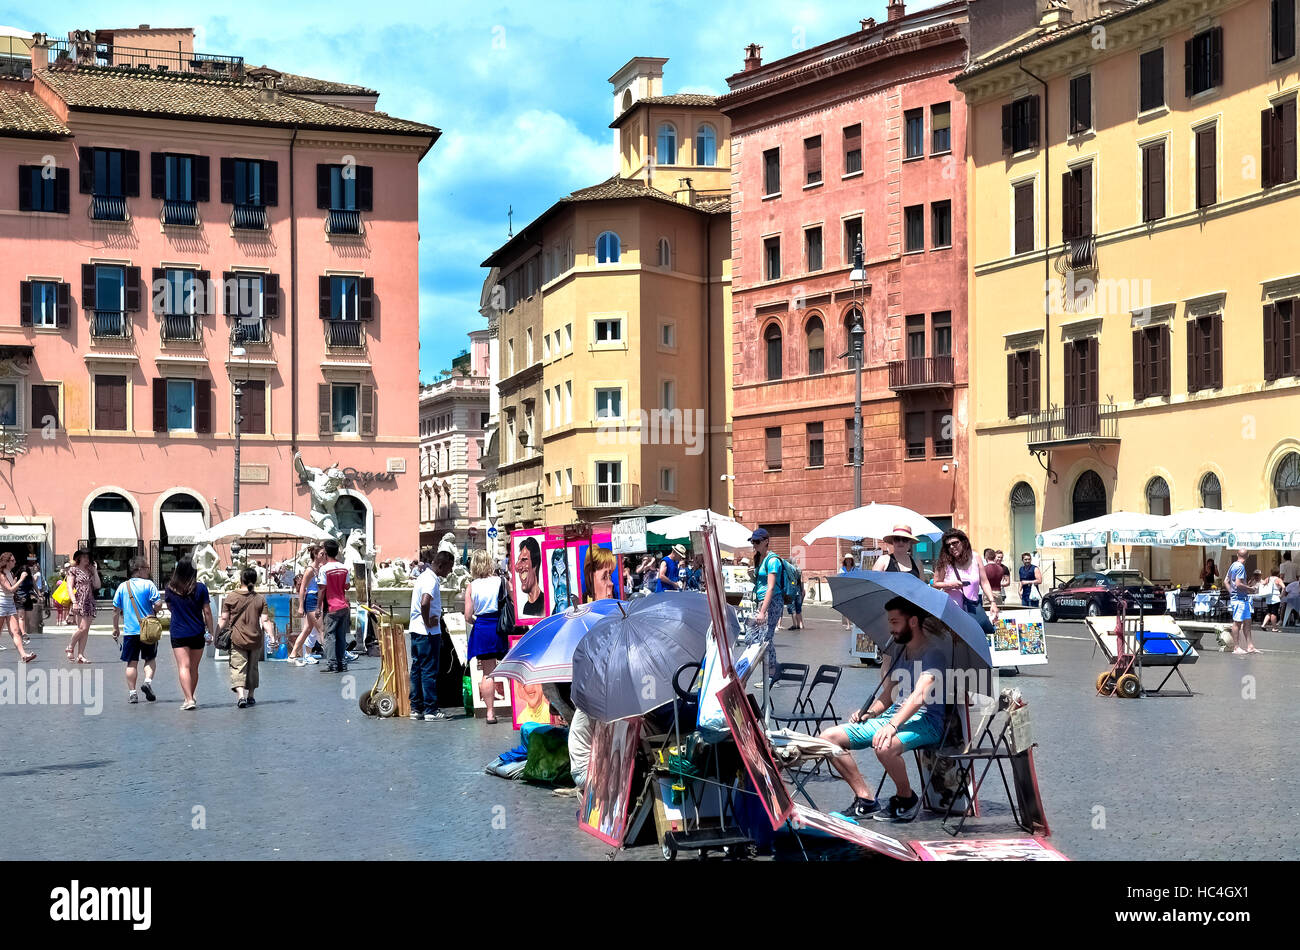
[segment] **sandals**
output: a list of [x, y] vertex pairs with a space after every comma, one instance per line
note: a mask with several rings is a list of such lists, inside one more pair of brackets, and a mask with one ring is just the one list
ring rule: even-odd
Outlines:
[[29, 663], [37, 659], [37, 654], [33, 652], [29, 654], [23, 655], [21, 658], [23, 663]]
[[86, 665], [90, 665], [91, 661], [88, 660], [82, 655], [78, 656], [75, 662], [78, 664]]

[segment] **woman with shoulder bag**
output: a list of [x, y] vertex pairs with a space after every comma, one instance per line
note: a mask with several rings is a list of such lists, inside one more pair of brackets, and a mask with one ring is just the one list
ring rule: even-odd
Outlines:
[[241, 574], [241, 580], [246, 590], [229, 593], [222, 604], [220, 627], [230, 638], [230, 658], [231, 690], [237, 693], [237, 706], [241, 709], [255, 704], [254, 693], [259, 684], [259, 663], [263, 656], [265, 639], [268, 635], [274, 640], [274, 631], [266, 598], [254, 590], [258, 575], [254, 567], [245, 567]]
[[[958, 529], [948, 529], [941, 538], [933, 585], [937, 589], [944, 590], [955, 604], [974, 617], [988, 636], [994, 633], [993, 623], [998, 617], [999, 609], [994, 599], [993, 592], [985, 572], [983, 559], [974, 552], [966, 534]], [[986, 614], [982, 600], [982, 594], [988, 596], [990, 608]]]
[[508, 650], [507, 634], [501, 628], [502, 601], [510, 598], [506, 580], [495, 573], [491, 556], [484, 550], [477, 550], [472, 553], [470, 564], [471, 582], [466, 586], [464, 603], [465, 621], [469, 632], [466, 664], [477, 658], [482, 677], [479, 686], [479, 694], [487, 709], [486, 723], [493, 724], [498, 721], [495, 714], [496, 682], [492, 675], [498, 663]]
[[197, 581], [197, 573], [190, 558], [186, 557], [178, 561], [163, 594], [171, 615], [169, 634], [178, 672], [179, 683], [184, 697], [181, 711], [193, 711], [197, 705], [195, 696], [201, 663], [206, 643], [212, 641], [214, 624], [208, 590], [205, 585]]

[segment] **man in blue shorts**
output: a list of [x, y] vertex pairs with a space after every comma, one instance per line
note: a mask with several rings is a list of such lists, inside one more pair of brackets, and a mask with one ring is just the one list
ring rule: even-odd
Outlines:
[[1253, 644], [1251, 625], [1252, 621], [1251, 586], [1248, 582], [1246, 563], [1248, 553], [1246, 549], [1238, 549], [1237, 559], [1229, 568], [1225, 577], [1225, 587], [1229, 593], [1232, 616], [1231, 628], [1234, 641], [1233, 653], [1237, 655], [1256, 654], [1260, 651]]
[[867, 707], [852, 714], [850, 723], [825, 730], [820, 737], [850, 751], [871, 748], [898, 790], [883, 811], [873, 796], [852, 755], [834, 756], [828, 761], [850, 785], [856, 797], [844, 813], [855, 820], [871, 816], [881, 821], [912, 822], [920, 808], [920, 797], [911, 789], [903, 756], [907, 750], [937, 744], [942, 738], [945, 715], [945, 687], [953, 650], [950, 640], [927, 633], [922, 624], [930, 616], [906, 599], [897, 597], [884, 604], [894, 645], [888, 658], [882, 665], [882, 694]]
[[[144, 556], [135, 556], [129, 562], [130, 577], [117, 588], [113, 601], [113, 635], [115, 642], [120, 642], [120, 656], [126, 667], [126, 679], [128, 687], [128, 703], [138, 704], [137, 683], [139, 661], [144, 660], [144, 679], [139, 688], [150, 703], [156, 701], [152, 680], [155, 671], [158, 643], [142, 644], [140, 636], [142, 618], [156, 614], [163, 597], [150, 577], [150, 562]], [[121, 635], [125, 625], [125, 636]]]

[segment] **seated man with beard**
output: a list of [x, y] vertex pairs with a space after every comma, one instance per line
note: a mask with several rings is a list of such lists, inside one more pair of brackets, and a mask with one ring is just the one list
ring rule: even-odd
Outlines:
[[911, 788], [903, 755], [908, 750], [937, 744], [941, 740], [946, 712], [944, 687], [952, 659], [952, 642], [939, 631], [947, 629], [929, 622], [930, 615], [903, 598], [895, 597], [885, 604], [889, 628], [896, 646], [882, 665], [882, 685], [879, 695], [869, 706], [852, 714], [849, 724], [836, 726], [824, 731], [820, 737], [851, 751], [871, 747], [898, 790], [883, 812], [850, 754], [830, 758], [831, 764], [851, 786], [856, 797], [843, 813], [854, 820], [871, 816], [880, 821], [911, 822], [919, 810], [920, 798]]

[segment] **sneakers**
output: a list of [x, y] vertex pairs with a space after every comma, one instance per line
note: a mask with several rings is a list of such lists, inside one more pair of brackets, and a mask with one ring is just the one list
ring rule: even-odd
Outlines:
[[155, 702], [157, 697], [154, 692], [150, 681], [146, 680], [141, 684], [141, 691], [149, 702]]
[[337, 672], [342, 673], [347, 672], [348, 668], [347, 662], [338, 667]]
[[248, 705], [251, 706], [256, 705], [256, 699], [250, 695], [247, 700]]
[[294, 664], [295, 666], [300, 668], [310, 665], [319, 665], [319, 659], [314, 656], [309, 657], [300, 657], [295, 659]]
[[432, 712], [426, 711], [423, 715], [423, 721], [445, 721], [447, 718], [446, 714], [440, 710], [436, 710]]
[[248, 704], [248, 700], [245, 698], [239, 698], [237, 701], [237, 707], [241, 709], [246, 708]]
[[409, 719], [413, 721], [422, 721], [424, 718], [424, 714], [421, 712], [416, 712], [412, 711], [409, 716]]
[[129, 692], [127, 700], [128, 704], [136, 704], [139, 702], [138, 695], [136, 691], [133, 690]]
[[320, 672], [325, 673], [335, 673], [339, 671], [337, 665], [331, 663], [321, 668]]
[[195, 701], [185, 701], [180, 708], [183, 711], [191, 711], [195, 710], [197, 705]]
[[911, 822], [916, 816], [920, 807], [920, 798], [913, 792], [909, 799], [903, 799], [898, 796], [891, 796], [887, 809], [879, 812], [873, 816], [875, 820], [891, 822]]
[[852, 803], [841, 813], [852, 819], [859, 820], [877, 814], [880, 810], [879, 801], [855, 797]]
[[350, 651], [345, 651], [345, 659], [350, 662], [354, 661], [358, 658], [358, 654], [354, 652]]

